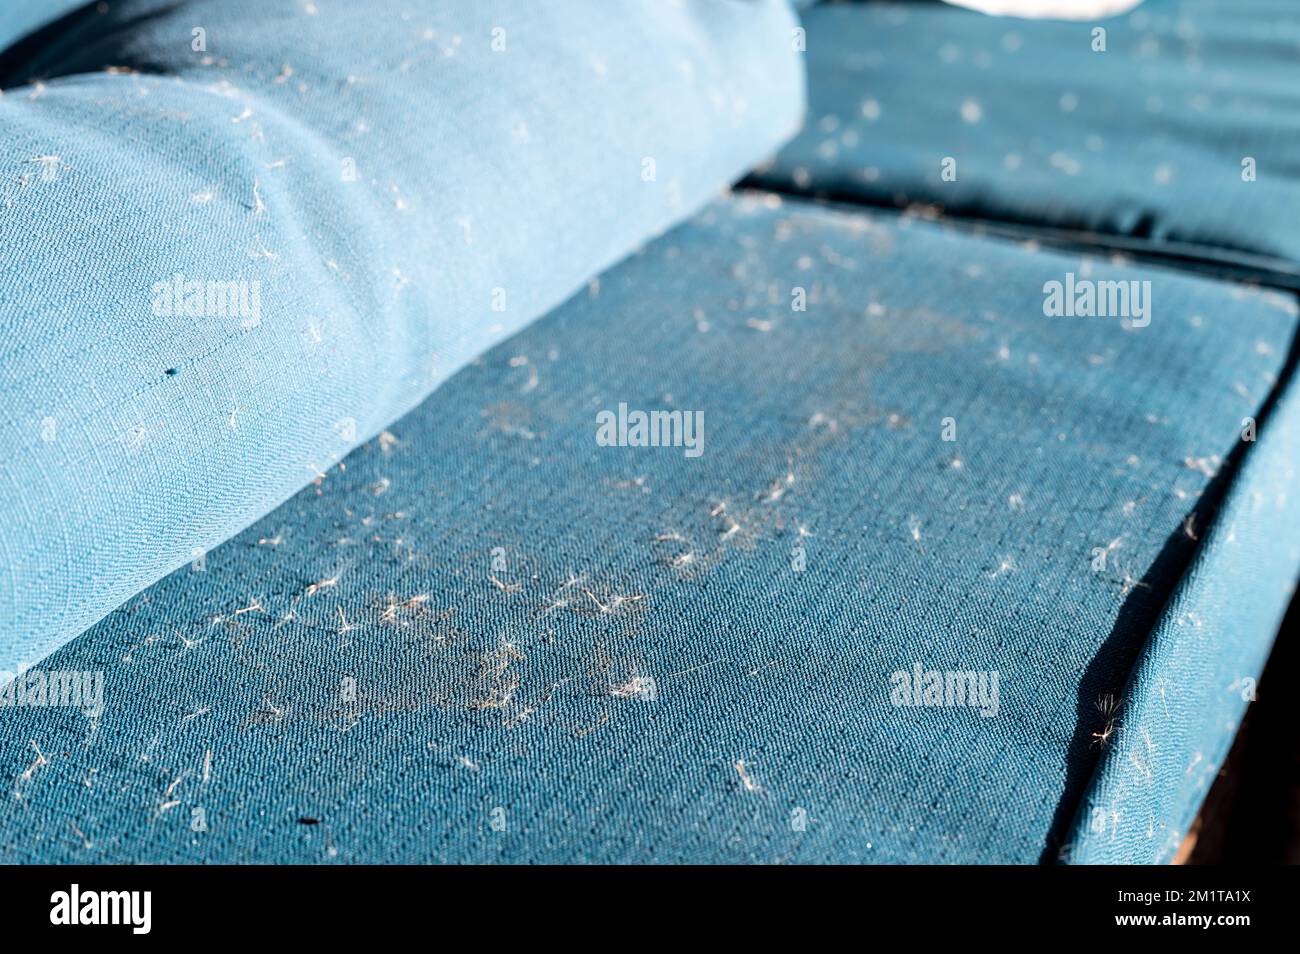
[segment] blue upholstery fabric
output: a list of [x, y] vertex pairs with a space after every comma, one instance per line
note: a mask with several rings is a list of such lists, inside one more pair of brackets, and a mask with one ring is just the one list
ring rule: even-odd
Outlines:
[[1187, 577], [1182, 580], [1142, 652], [1125, 691], [1122, 728], [1091, 783], [1062, 857], [1077, 863], [1167, 862], [1172, 860], [1223, 763], [1269, 653], [1270, 639], [1294, 594], [1300, 558], [1300, 508], [1293, 503], [1300, 461], [1300, 405], [1293, 385], [1279, 395], [1266, 432], [1244, 460], [1223, 509], [1205, 535]]
[[[1175, 839], [1192, 803], [1182, 748], [1204, 728], [1221, 738], [1227, 703], [1196, 717], [1193, 708], [1266, 647], [1278, 595], [1266, 589], [1296, 572], [1295, 550], [1259, 547], [1258, 518], [1293, 528], [1300, 495], [1279, 498], [1270, 477], [1256, 519], [1237, 475], [1240, 458], [1295, 461], [1295, 401], [1269, 408], [1298, 326], [1294, 298], [1168, 271], [1061, 255], [913, 221], [829, 211], [772, 198], [718, 202], [455, 376], [414, 411], [246, 532], [137, 596], [44, 663], [51, 670], [105, 670], [107, 707], [92, 718], [70, 709], [13, 708], [0, 719], [0, 776], [15, 780], [0, 812], [4, 861], [1036, 861], [1071, 843], [1099, 762], [1123, 767], [1119, 749], [1098, 746], [1100, 697], [1122, 693], [1139, 657], [1134, 727], [1151, 730], [1150, 780], [1126, 805], [1160, 810], [1105, 847], [1081, 846], [1080, 857], [1138, 860]], [[1043, 316], [1042, 284], [1067, 272], [1152, 281], [1150, 326]], [[597, 446], [596, 414], [619, 405], [704, 411], [705, 450]], [[999, 673], [999, 712], [891, 704], [891, 674], [916, 666]], [[1176, 630], [1155, 629], [1176, 589], [1175, 615], [1202, 618], [1179, 671], [1158, 659]], [[1212, 551], [1261, 573], [1215, 584], [1196, 539], [1213, 526]], [[1150, 722], [1154, 668], [1163, 669], [1173, 725]], [[1259, 447], [1240, 441], [1242, 418], [1260, 416]], [[1237, 539], [1211, 519], [1224, 492]], [[1208, 779], [1220, 752], [1207, 750], [1192, 775]]]
[[[118, 0], [85, 7], [0, 59], [0, 398], [0, 671], [34, 662], [152, 582], [248, 526], [410, 408], [468, 360], [558, 304], [598, 272], [686, 216], [772, 151], [799, 123], [803, 95], [800, 57], [792, 49], [793, 14], [782, 0], [606, 3], [461, 0], [419, 10], [395, 1]], [[240, 301], [192, 296], [189, 286], [236, 290]]]
[[0, 52], [19, 40], [80, 7], [87, 6], [86, 0], [10, 0], [0, 6]]
[[[1122, 246], [1248, 271], [1272, 282], [1300, 288], [1300, 82], [1295, 64], [1300, 43], [1300, 8], [1290, 0], [1147, 0], [1128, 15], [1093, 23], [991, 17], [940, 3], [823, 4], [802, 13], [807, 39], [810, 119], [804, 131], [755, 182], [765, 186], [887, 205], [934, 205], [947, 213], [1099, 234]], [[1105, 29], [1105, 52], [1092, 49], [1095, 28]], [[1255, 181], [1243, 181], [1243, 159], [1254, 159]], [[955, 180], [944, 178], [943, 160], [955, 160]]]

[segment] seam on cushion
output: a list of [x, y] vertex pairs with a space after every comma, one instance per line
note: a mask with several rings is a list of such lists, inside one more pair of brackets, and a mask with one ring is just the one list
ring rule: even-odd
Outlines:
[[835, 206], [846, 206], [898, 215], [916, 215], [915, 209], [925, 210], [919, 217], [950, 223], [977, 233], [1048, 242], [1070, 249], [1119, 252], [1143, 261], [1179, 270], [1227, 280], [1300, 291], [1300, 264], [1287, 259], [1225, 246], [1217, 246], [1199, 242], [1157, 240], [1138, 236], [1099, 232], [1083, 228], [1044, 225], [1012, 216], [985, 216], [973, 209], [948, 209], [937, 203], [915, 202], [905, 208], [883, 198], [864, 196], [833, 187], [802, 189], [786, 183], [756, 179], [751, 174], [738, 185], [737, 190], [768, 192]]
[[[1173, 858], [1234, 738], [1300, 575], [1300, 501], [1293, 500], [1300, 454], [1300, 396], [1293, 385], [1300, 356], [1300, 329], [1296, 331], [1279, 378], [1257, 415], [1257, 441], [1240, 440], [1225, 471], [1229, 476], [1202, 538], [1143, 643], [1128, 674], [1115, 719], [1114, 738], [1098, 759], [1076, 805], [1071, 807], [1069, 834], [1057, 858], [1064, 863], [1165, 863]], [[1211, 737], [1214, 751], [1200, 751], [1197, 742]]]

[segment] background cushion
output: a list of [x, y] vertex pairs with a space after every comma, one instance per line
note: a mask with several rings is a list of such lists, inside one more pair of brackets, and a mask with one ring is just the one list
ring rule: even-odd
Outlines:
[[[1300, 287], [1300, 158], [1300, 85], [1294, 80], [1300, 42], [1300, 10], [1288, 0], [1148, 0], [1126, 16], [1091, 23], [995, 18], [939, 3], [825, 4], [805, 12], [810, 118], [804, 130], [754, 182], [765, 187], [879, 204], [935, 206], [950, 214], [1091, 233], [1090, 239], [1245, 272], [1273, 284]], [[1105, 31], [1105, 52], [1094, 51], [1096, 28]], [[1247, 159], [1255, 181], [1242, 181]], [[947, 179], [944, 160], [954, 160]]]

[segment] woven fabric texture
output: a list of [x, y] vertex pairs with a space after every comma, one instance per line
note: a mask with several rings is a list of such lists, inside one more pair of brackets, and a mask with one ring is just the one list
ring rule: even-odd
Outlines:
[[1125, 16], [1080, 22], [992, 17], [940, 3], [823, 4], [802, 13], [809, 78], [809, 120], [803, 132], [753, 181], [766, 187], [892, 206], [934, 206], [949, 214], [1091, 234], [1091, 239], [1259, 275], [1265, 282], [1300, 286], [1300, 83], [1295, 65], [1300, 44], [1300, 8], [1288, 0], [1147, 0]]
[[[1122, 696], [1172, 593], [1185, 592], [1205, 624], [1184, 653], [1252, 664], [1273, 631], [1253, 628], [1246, 646], [1233, 616], [1203, 611], [1187, 572], [1221, 500], [1249, 456], [1296, 420], [1270, 411], [1298, 324], [1294, 298], [1160, 269], [1064, 255], [912, 221], [831, 211], [771, 197], [716, 203], [456, 375], [412, 413], [247, 531], [134, 598], [43, 664], [50, 671], [103, 671], [104, 709], [12, 708], [0, 722], [0, 777], [13, 780], [0, 812], [4, 861], [1029, 862], [1061, 856], [1102, 763], [1118, 759], [1103, 698]], [[1192, 711], [1207, 690], [1165, 668], [1171, 724], [1148, 722], [1150, 696], [1116, 719], [1151, 734], [1152, 835], [1125, 827], [1111, 857], [1131, 859], [1175, 839], [1192, 803], [1184, 746], [1223, 725]], [[1155, 318], [1144, 328], [1112, 318], [1046, 318], [1042, 284], [1071, 271], [1100, 280], [1150, 281]], [[600, 445], [597, 417], [620, 406], [704, 413], [701, 449]], [[896, 674], [916, 671], [996, 676], [997, 694], [902, 703]], [[1263, 588], [1296, 572], [1293, 549], [1252, 549]], [[1298, 496], [1280, 502], [1264, 482], [1269, 520], [1294, 522]], [[1260, 417], [1260, 447], [1242, 441], [1242, 418]], [[1194, 777], [1209, 778], [1218, 753], [1206, 749]]]

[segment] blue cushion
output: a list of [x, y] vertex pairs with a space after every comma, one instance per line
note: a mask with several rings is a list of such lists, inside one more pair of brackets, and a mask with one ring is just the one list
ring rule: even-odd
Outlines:
[[11, 45], [79, 8], [88, 6], [87, 0], [17, 0], [19, 1], [0, 5], [0, 54]]
[[[14, 861], [650, 861], [1025, 862], [1059, 857], [1136, 861], [1167, 859], [1217, 768], [1245, 702], [1239, 680], [1257, 672], [1300, 562], [1300, 495], [1280, 491], [1297, 461], [1300, 409], [1279, 383], [1298, 320], [1294, 299], [1161, 269], [1050, 252], [912, 221], [828, 211], [772, 197], [716, 203], [459, 373], [391, 429], [232, 541], [145, 591], [42, 664], [49, 671], [104, 671], [106, 707], [96, 715], [52, 707], [11, 709], [0, 722], [0, 773], [16, 782], [0, 814], [1, 858]], [[1150, 281], [1151, 322], [1044, 316], [1042, 285], [1072, 272], [1092, 280]], [[617, 408], [704, 412], [703, 447], [601, 446], [596, 421]], [[915, 673], [975, 673], [984, 692], [957, 705], [910, 705], [896, 690]], [[1258, 417], [1258, 442], [1241, 440], [1243, 418]]]
[[[941, 3], [827, 4], [805, 11], [810, 118], [803, 132], [755, 182], [767, 187], [893, 206], [936, 206], [946, 213], [1094, 235], [1090, 238], [1300, 288], [1300, 169], [1296, 162], [1300, 109], [1300, 85], [1294, 80], [1300, 21], [1290, 0], [1147, 0], [1129, 14], [1092, 23], [991, 17]], [[1094, 51], [1096, 29], [1104, 30], [1105, 51]]]

